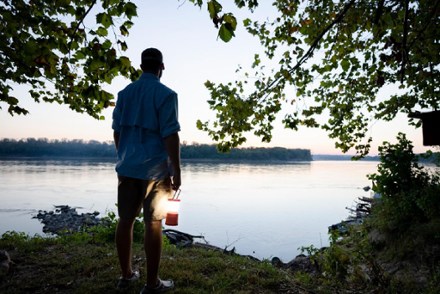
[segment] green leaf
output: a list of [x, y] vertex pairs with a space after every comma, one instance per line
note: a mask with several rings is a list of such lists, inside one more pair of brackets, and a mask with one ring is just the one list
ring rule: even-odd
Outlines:
[[202, 6], [203, 2], [203, 0], [188, 0], [191, 2], [200, 7]]
[[137, 6], [133, 3], [132, 2], [128, 2], [125, 6], [124, 9], [126, 16], [130, 19], [135, 16], [137, 16]]
[[119, 58], [120, 63], [122, 68], [125, 70], [131, 67], [131, 63], [129, 59], [130, 58], [128, 58], [124, 56], [123, 56]]
[[237, 23], [236, 19], [232, 14], [228, 13], [223, 16], [223, 20], [226, 26], [227, 24], [231, 31], [235, 31], [236, 27], [237, 27]]
[[124, 22], [123, 25], [125, 27], [128, 29], [132, 28], [132, 27], [134, 23], [132, 21], [128, 21], [128, 20]]
[[199, 120], [197, 120], [196, 125], [197, 129], [202, 130], [203, 126], [202, 122]]
[[86, 59], [84, 58], [86, 57], [84, 53], [80, 51], [77, 51], [74, 56], [74, 58], [78, 59], [78, 60], [82, 59]]
[[102, 45], [102, 47], [100, 47], [104, 50], [107, 50], [111, 48], [112, 46], [112, 42], [110, 40], [106, 40]]
[[122, 51], [126, 51], [128, 48], [127, 44], [125, 43], [127, 42], [119, 42], [120, 46]]
[[350, 63], [347, 59], [343, 59], [341, 62], [342, 69], [345, 71], [348, 71], [350, 67]]
[[104, 66], [105, 66], [105, 64], [99, 60], [97, 59], [93, 59], [95, 60], [92, 60], [89, 66], [90, 71], [95, 71]]
[[222, 7], [217, 1], [213, 0], [212, 0], [208, 2], [208, 9], [211, 19], [213, 19], [222, 11]]
[[113, 24], [112, 17], [106, 13], [98, 13], [96, 17], [97, 23], [103, 24], [104, 28], [108, 28], [109, 27]]
[[104, 37], [108, 35], [108, 33], [107, 29], [103, 27], [99, 27], [96, 32], [98, 36]]
[[129, 34], [129, 32], [127, 28], [123, 25], [121, 27], [120, 25], [120, 29], [121, 35], [126, 36], [130, 35]]
[[228, 26], [223, 24], [221, 27], [220, 27], [218, 36], [225, 42], [229, 42], [232, 38], [234, 36], [234, 32]]

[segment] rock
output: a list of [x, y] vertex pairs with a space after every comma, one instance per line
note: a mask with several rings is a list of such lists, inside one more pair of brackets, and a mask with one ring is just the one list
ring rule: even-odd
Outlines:
[[277, 257], [272, 258], [271, 262], [273, 266], [277, 267], [282, 268], [288, 269], [294, 272], [299, 271], [314, 274], [318, 273], [318, 269], [316, 265], [310, 260], [310, 257], [303, 255], [305, 254], [301, 254], [297, 256], [293, 260], [287, 263], [284, 263]]
[[316, 266], [310, 259], [310, 257], [300, 254], [294, 259], [285, 265], [287, 266], [285, 267], [293, 271], [299, 271], [309, 273], [317, 273], [318, 271], [317, 267]]
[[271, 261], [271, 264], [276, 267], [283, 268], [285, 267], [285, 265], [281, 260], [281, 259], [277, 257], [273, 257]]
[[62, 205], [58, 206], [55, 206], [55, 211], [39, 211], [35, 218], [39, 219], [44, 225], [43, 232], [48, 233], [57, 234], [57, 235], [75, 232], [80, 231], [84, 227], [89, 227], [97, 225], [100, 223], [100, 219], [98, 218], [99, 212], [78, 214], [75, 208], [72, 208], [66, 205]]
[[381, 247], [385, 244], [386, 240], [386, 236], [378, 230], [377, 229], [373, 229], [368, 235], [368, 238], [371, 244], [377, 247]]
[[0, 275], [5, 275], [9, 272], [10, 266], [10, 265], [12, 262], [8, 253], [6, 250], [0, 250]]

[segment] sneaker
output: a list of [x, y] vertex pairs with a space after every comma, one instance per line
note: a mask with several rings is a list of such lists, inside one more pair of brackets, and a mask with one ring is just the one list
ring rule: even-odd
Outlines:
[[171, 280], [163, 280], [159, 279], [159, 283], [156, 287], [152, 288], [145, 285], [141, 291], [140, 294], [157, 293], [161, 293], [166, 292], [173, 289], [174, 287], [174, 282]]
[[133, 282], [139, 279], [140, 278], [140, 274], [139, 271], [133, 271], [133, 272], [130, 278], [126, 278], [120, 277], [118, 281], [117, 288], [119, 290], [124, 290], [128, 288], [132, 282]]

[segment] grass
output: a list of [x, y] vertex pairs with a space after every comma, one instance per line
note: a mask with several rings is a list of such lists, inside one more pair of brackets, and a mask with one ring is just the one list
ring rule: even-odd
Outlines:
[[[112, 242], [102, 242], [88, 234], [78, 233], [68, 236], [52, 238], [30, 237], [20, 233], [11, 232], [3, 235], [0, 241], [0, 249], [7, 250], [13, 262], [9, 273], [0, 275], [0, 293], [117, 293], [116, 288], [117, 279], [120, 274], [115, 247]], [[307, 293], [296, 284], [291, 273], [274, 267], [267, 261], [259, 262], [245, 257], [234, 255], [228, 255], [218, 251], [195, 247], [181, 249], [169, 244], [165, 244], [161, 262], [160, 277], [173, 279], [177, 285], [173, 293]], [[134, 243], [133, 266], [140, 270], [141, 276], [145, 277], [145, 257], [141, 243]], [[133, 284], [126, 293], [138, 293], [143, 286], [142, 279]]]
[[[319, 263], [319, 272], [314, 274], [295, 272], [275, 267], [268, 261], [257, 261], [243, 256], [226, 254], [221, 251], [202, 247], [179, 248], [170, 244], [164, 238], [164, 251], [162, 256], [160, 276], [166, 279], [171, 278], [176, 282], [176, 289], [171, 293], [344, 293], [440, 293], [440, 271], [438, 249], [438, 230], [440, 222], [435, 221], [418, 228], [414, 234], [409, 233], [398, 240], [376, 250], [368, 242], [366, 232], [359, 227], [354, 229], [349, 235], [337, 241], [333, 241], [325, 251], [310, 247], [305, 249], [315, 261]], [[120, 271], [113, 238], [114, 234], [114, 221], [106, 226], [98, 226], [89, 231], [51, 238], [37, 236], [31, 237], [22, 233], [10, 232], [4, 234], [0, 240], [0, 250], [7, 250], [13, 262], [8, 273], [0, 272], [0, 293], [117, 293], [116, 286]], [[141, 277], [145, 277], [145, 256], [140, 238], [134, 243], [133, 254], [133, 267], [141, 272]], [[408, 268], [395, 275], [383, 271], [388, 264]], [[125, 293], [138, 293], [143, 286], [143, 278], [133, 284]], [[432, 241], [433, 233], [437, 239]]]

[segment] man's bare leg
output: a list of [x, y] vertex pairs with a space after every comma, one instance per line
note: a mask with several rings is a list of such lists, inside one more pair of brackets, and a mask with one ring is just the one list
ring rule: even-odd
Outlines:
[[134, 219], [120, 219], [117, 226], [115, 240], [116, 238], [116, 246], [118, 254], [122, 275], [123, 278], [130, 278], [132, 275], [132, 251], [133, 233]]
[[147, 261], [147, 285], [150, 287], [156, 287], [158, 280], [158, 276], [160, 261], [162, 250], [162, 221], [150, 221], [145, 224], [145, 233], [144, 244]]

